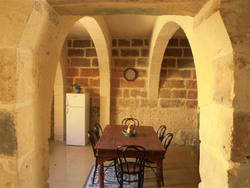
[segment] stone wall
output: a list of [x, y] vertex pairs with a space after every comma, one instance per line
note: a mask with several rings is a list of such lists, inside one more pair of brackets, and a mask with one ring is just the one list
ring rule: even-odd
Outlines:
[[17, 174], [16, 169], [17, 161], [15, 156], [17, 152], [17, 143], [15, 126], [14, 119], [13, 115], [6, 111], [0, 110], [0, 140], [1, 144], [0, 145], [0, 175], [4, 180], [5, 181], [0, 180], [0, 187], [16, 187], [17, 185], [17, 177], [16, 179]]
[[[160, 90], [158, 99], [148, 99], [147, 87], [148, 81], [148, 68], [149, 46], [149, 41], [144, 39], [133, 39], [129, 40], [119, 39], [113, 39], [111, 74], [111, 123], [116, 124], [121, 123], [122, 119], [126, 117], [134, 117], [138, 119], [142, 125], [152, 125], [156, 129], [162, 124], [167, 125], [168, 131], [173, 132], [175, 136], [174, 143], [180, 145], [191, 144], [192, 140], [197, 138], [197, 128], [198, 124], [197, 119], [197, 89], [195, 69], [191, 50], [187, 38], [173, 38], [170, 41], [164, 55], [162, 63], [160, 81]], [[135, 81], [127, 81], [124, 77], [124, 70], [128, 68], [128, 67], [133, 68], [137, 71], [137, 77]]]
[[[188, 40], [185, 38], [172, 38], [169, 42], [164, 55], [160, 75], [160, 90], [158, 99], [148, 99], [147, 87], [148, 77], [149, 39], [113, 39], [112, 44], [111, 82], [111, 124], [120, 124], [123, 118], [128, 117], [134, 117], [138, 119], [142, 125], [152, 125], [156, 129], [162, 124], [167, 125], [169, 132], [173, 132], [175, 136], [174, 143], [178, 145], [188, 145], [197, 139], [197, 129], [198, 125], [197, 118], [197, 87], [195, 70], [192, 53]], [[99, 98], [100, 86], [98, 62], [94, 44], [91, 40], [81, 39], [70, 39], [68, 42], [68, 65], [67, 76], [67, 92], [76, 92], [70, 85], [77, 82], [83, 86], [82, 93], [89, 92], [91, 95], [91, 125], [96, 122], [99, 122], [100, 110]], [[128, 68], [134, 68], [137, 72], [137, 78], [133, 81], [127, 81], [124, 77], [124, 71]]]
[[197, 108], [197, 90], [196, 75], [192, 53], [190, 46], [187, 39], [171, 39], [165, 52], [164, 57], [162, 62], [160, 88], [160, 99], [162, 99], [160, 103], [161, 107], [165, 108], [175, 107], [179, 107], [185, 109], [193, 109]]
[[72, 83], [77, 83], [82, 85], [81, 93], [90, 93], [91, 112], [90, 115], [90, 125], [96, 122], [99, 122], [100, 110], [100, 100], [99, 96], [100, 90], [100, 85], [99, 72], [98, 61], [96, 51], [92, 40], [80, 39], [72, 39], [68, 41], [68, 54], [67, 77], [67, 87], [66, 91], [69, 93], [74, 93], [75, 91], [71, 86]]

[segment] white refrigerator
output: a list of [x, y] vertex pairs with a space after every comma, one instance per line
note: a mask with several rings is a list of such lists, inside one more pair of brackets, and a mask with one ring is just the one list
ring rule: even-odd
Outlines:
[[88, 137], [87, 132], [89, 129], [90, 106], [90, 97], [89, 93], [83, 94], [79, 94], [67, 93], [66, 96], [66, 144], [68, 145], [85, 146], [88, 142]]

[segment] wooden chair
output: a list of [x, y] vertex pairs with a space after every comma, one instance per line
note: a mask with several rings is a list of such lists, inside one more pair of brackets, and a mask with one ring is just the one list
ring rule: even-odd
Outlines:
[[157, 135], [161, 142], [162, 142], [163, 139], [165, 134], [166, 128], [166, 126], [165, 125], [161, 125], [157, 130]]
[[[167, 133], [163, 138], [162, 142], [166, 150], [166, 153], [169, 146], [170, 145], [173, 138], [173, 134], [171, 133]], [[146, 162], [145, 160], [145, 167], [150, 168], [151, 168], [152, 171], [156, 174], [156, 173], [154, 169], [156, 169], [156, 164], [152, 161], [147, 160]], [[164, 180], [163, 171], [163, 167], [161, 172], [162, 180], [162, 184], [164, 187]]]
[[90, 140], [92, 148], [93, 153], [95, 158], [95, 167], [93, 177], [92, 184], [94, 184], [94, 181], [95, 177], [98, 164], [97, 161], [95, 146], [97, 141], [97, 137], [95, 133], [96, 132], [90, 131], [88, 131], [88, 136]]
[[[123, 182], [136, 182], [138, 183], [138, 187], [141, 188], [143, 187], [144, 173], [144, 166], [145, 162], [144, 160], [145, 152], [145, 148], [141, 146], [132, 145], [128, 146], [129, 145], [122, 145], [124, 146], [119, 146], [117, 149], [117, 155], [116, 168], [115, 168], [117, 179], [119, 183], [121, 188], [123, 187]], [[135, 157], [131, 158], [131, 153], [133, 153], [133, 157], [135, 154]], [[133, 175], [134, 175], [133, 179], [128, 176]]]
[[171, 133], [167, 133], [164, 137], [162, 142], [166, 150], [166, 152], [168, 148], [171, 143], [173, 138], [173, 134]]
[[[97, 161], [95, 146], [97, 141], [98, 141], [97, 136], [95, 132], [90, 130], [89, 132], [88, 130], [88, 136], [90, 140], [93, 152], [95, 159], [95, 167], [93, 177], [92, 184], [94, 184], [94, 181], [97, 169], [98, 164]], [[107, 167], [105, 171], [110, 167], [115, 165], [115, 162], [116, 158], [112, 159], [107, 161], [111, 161], [111, 162], [108, 166], [104, 166]]]
[[128, 125], [130, 123], [134, 124], [135, 126], [139, 126], [139, 120], [138, 120], [135, 118], [124, 118], [122, 121], [122, 125]]

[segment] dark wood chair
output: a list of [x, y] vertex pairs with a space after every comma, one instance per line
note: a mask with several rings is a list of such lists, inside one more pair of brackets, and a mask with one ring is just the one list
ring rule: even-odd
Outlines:
[[88, 131], [88, 136], [90, 140], [92, 148], [93, 153], [95, 158], [95, 165], [93, 177], [92, 184], [94, 184], [94, 181], [95, 177], [98, 164], [97, 161], [95, 146], [97, 141], [97, 137], [95, 133], [96, 132], [90, 131]]
[[167, 133], [164, 137], [162, 141], [163, 144], [166, 150], [166, 152], [168, 148], [171, 143], [173, 138], [173, 134], [171, 133]]
[[[122, 145], [124, 146], [119, 146], [117, 149], [117, 156], [116, 167], [115, 169], [118, 182], [119, 183], [121, 188], [123, 187], [123, 183], [126, 182], [136, 182], [138, 183], [138, 187], [141, 188], [143, 187], [144, 173], [144, 166], [145, 162], [144, 160], [145, 152], [145, 148], [141, 146], [132, 145], [128, 146], [129, 145]], [[131, 175], [134, 175], [134, 178], [130, 178]], [[131, 153], [133, 153], [133, 158], [131, 158]]]
[[99, 123], [95, 123], [93, 126], [93, 130], [95, 133], [97, 137], [97, 139], [98, 141], [102, 133], [103, 132], [101, 127]]
[[162, 142], [163, 139], [165, 134], [166, 128], [166, 126], [165, 125], [161, 125], [157, 130], [157, 135], [161, 142]]
[[122, 121], [122, 125], [127, 125], [131, 123], [135, 125], [135, 126], [139, 126], [139, 120], [138, 120], [135, 118], [124, 118]]
[[[167, 150], [172, 141], [173, 137], [173, 134], [171, 133], [166, 133], [168, 134], [164, 135], [164, 138], [163, 136], [162, 142], [166, 150], [167, 153]], [[145, 167], [150, 168], [151, 168], [154, 173], [156, 174], [155, 168], [156, 170], [156, 164], [152, 161], [146, 160], [145, 163]], [[162, 178], [162, 184], [164, 187], [164, 181], [163, 170], [163, 166], [162, 168], [161, 174]]]
[[[92, 184], [94, 184], [94, 181], [97, 169], [98, 164], [97, 161], [95, 146], [97, 141], [98, 141], [97, 136], [95, 132], [90, 130], [89, 132], [88, 130], [88, 136], [90, 140], [93, 152], [95, 159], [95, 165], [93, 177]], [[105, 172], [109, 167], [116, 165], [115, 164], [115, 162], [116, 158], [112, 159], [107, 161], [111, 161], [111, 163], [107, 166], [105, 166], [106, 168]]]

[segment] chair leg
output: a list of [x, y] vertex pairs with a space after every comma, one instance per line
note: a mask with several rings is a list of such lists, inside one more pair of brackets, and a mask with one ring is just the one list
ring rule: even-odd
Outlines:
[[120, 181], [120, 188], [123, 188], [123, 174]]
[[116, 167], [117, 164], [115, 160], [114, 162], [115, 174], [118, 180], [118, 177], [117, 166]]
[[92, 184], [94, 184], [95, 177], [97, 168], [97, 158], [95, 164], [94, 176], [93, 174]]
[[144, 169], [143, 171], [142, 178], [141, 183], [142, 181], [141, 187], [143, 188], [144, 180]]
[[138, 182], [137, 180], [138, 186], [136, 187], [140, 188], [141, 186], [141, 176], [138, 172], [137, 176], [138, 174]]
[[141, 180], [139, 180], [138, 183], [138, 188], [141, 188]]
[[[143, 182], [141, 181], [143, 181], [142, 178], [143, 177], [140, 177], [138, 183], [138, 188], [142, 188], [143, 186]], [[137, 175], [140, 176], [140, 174]]]
[[161, 172], [162, 180], [162, 186], [164, 186], [164, 181], [163, 172], [163, 168]]

